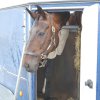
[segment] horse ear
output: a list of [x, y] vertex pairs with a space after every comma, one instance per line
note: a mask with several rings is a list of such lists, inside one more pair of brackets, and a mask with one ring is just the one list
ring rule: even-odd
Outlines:
[[27, 7], [26, 9], [27, 11], [34, 20], [37, 16], [37, 13], [30, 11]]
[[46, 15], [44, 11], [40, 6], [36, 5], [38, 13], [44, 18], [46, 18]]

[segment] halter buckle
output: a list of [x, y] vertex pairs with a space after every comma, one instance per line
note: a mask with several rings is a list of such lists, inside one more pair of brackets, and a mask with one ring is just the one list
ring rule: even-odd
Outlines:
[[47, 59], [44, 59], [44, 60], [40, 62], [40, 64], [39, 68], [44, 67], [45, 67], [46, 63], [47, 63]]
[[42, 53], [41, 55], [41, 59], [46, 59], [47, 57], [47, 55]]
[[55, 28], [56, 27], [52, 26], [52, 32], [55, 33]]

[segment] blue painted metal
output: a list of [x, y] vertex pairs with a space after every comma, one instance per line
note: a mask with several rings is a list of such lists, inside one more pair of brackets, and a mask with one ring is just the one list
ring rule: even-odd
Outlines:
[[[37, 95], [36, 94], [37, 92], [36, 87], [37, 89], [36, 83], [37, 81], [36, 76], [37, 76], [35, 72], [33, 73], [28, 73], [28, 77], [29, 87], [29, 100], [37, 100]], [[27, 34], [26, 40], [28, 40], [29, 34], [29, 32], [34, 21], [35, 20], [32, 20], [31, 16], [27, 13], [26, 23], [27, 22], [26, 24], [27, 30], [26, 29], [27, 33], [26, 36]], [[31, 6], [30, 6], [27, 8], [31, 10]]]
[[[59, 9], [59, 11], [62, 11], [60, 10], [62, 8], [66, 9], [66, 6], [67, 8], [70, 8], [69, 10], [71, 10], [71, 6], [72, 8], [78, 7], [83, 9], [82, 7], [90, 6], [96, 3], [96, 2], [77, 2], [76, 4], [75, 2], [70, 2], [69, 4], [68, 2], [64, 2], [64, 3], [63, 2], [62, 3], [60, 2], [60, 3], [51, 3], [51, 4], [49, 3], [49, 4], [37, 3], [37, 5], [40, 5], [43, 9], [47, 9], [48, 11], [52, 11], [52, 9], [54, 6], [55, 8], [57, 7]], [[34, 10], [36, 8], [33, 3], [32, 9]], [[53, 9], [53, 12], [56, 11], [56, 9]], [[76, 10], [76, 9], [72, 9], [72, 10]], [[78, 10], [80, 10], [78, 9]], [[60, 8], [60, 9], [59, 8]]]
[[[0, 11], [0, 22], [3, 24], [0, 24], [0, 84], [1, 84], [7, 88], [14, 93], [16, 84], [17, 76], [19, 68], [20, 61], [22, 53], [23, 43], [23, 37], [24, 35], [23, 30], [23, 26], [22, 28], [23, 23], [24, 9], [20, 8], [16, 8], [12, 9], [9, 9]], [[29, 97], [28, 92], [28, 81], [27, 72], [23, 69], [22, 73], [21, 74], [21, 78], [22, 76], [19, 88], [18, 96], [18, 100], [28, 100]], [[21, 91], [23, 91], [23, 96], [20, 96], [19, 93]]]
[[[20, 13], [18, 16], [19, 11], [17, 9], [13, 9], [13, 10], [0, 11], [0, 20], [2, 24], [0, 24], [0, 66], [2, 70], [0, 71], [3, 71], [0, 74], [5, 72], [4, 76], [3, 73], [1, 77], [1, 74], [0, 77], [0, 81], [1, 83], [6, 84], [7, 84], [7, 87], [10, 87], [12, 91], [14, 91], [15, 83], [16, 83], [15, 79], [16, 81], [16, 76], [18, 72], [18, 68], [20, 61], [21, 54], [23, 43], [21, 42], [22, 38], [23, 37], [21, 33], [23, 33], [22, 27], [20, 26], [22, 23], [22, 15], [21, 13], [23, 13], [21, 10]], [[8, 81], [9, 81], [8, 77], [10, 76], [10, 78], [12, 75], [12, 78], [11, 79], [14, 77], [15, 80], [13, 82], [14, 85], [12, 86], [10, 82], [10, 85]], [[14, 75], [10, 74], [5, 71], [9, 71], [11, 73], [16, 74]], [[21, 16], [20, 20], [19, 18], [19, 15]], [[13, 23], [15, 22], [16, 24]]]
[[98, 10], [99, 11], [98, 14], [98, 46], [97, 50], [98, 50], [97, 63], [97, 80], [96, 93], [96, 100], [100, 100], [100, 4]]

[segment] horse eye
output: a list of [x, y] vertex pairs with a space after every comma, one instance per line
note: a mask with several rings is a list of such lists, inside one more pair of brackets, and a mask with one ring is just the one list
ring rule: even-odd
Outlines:
[[39, 35], [42, 36], [46, 33], [43, 32], [39, 32]]

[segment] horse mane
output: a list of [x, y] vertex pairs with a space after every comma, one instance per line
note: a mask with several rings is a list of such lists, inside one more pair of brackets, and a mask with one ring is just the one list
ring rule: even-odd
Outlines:
[[70, 25], [77, 25], [81, 28], [82, 27], [81, 22], [82, 11], [75, 11], [75, 12], [71, 14], [69, 21]]
[[66, 11], [68, 12], [56, 12], [54, 13], [58, 15], [60, 20], [59, 19], [61, 27], [67, 24], [65, 23], [69, 20], [70, 16], [70, 12]]

